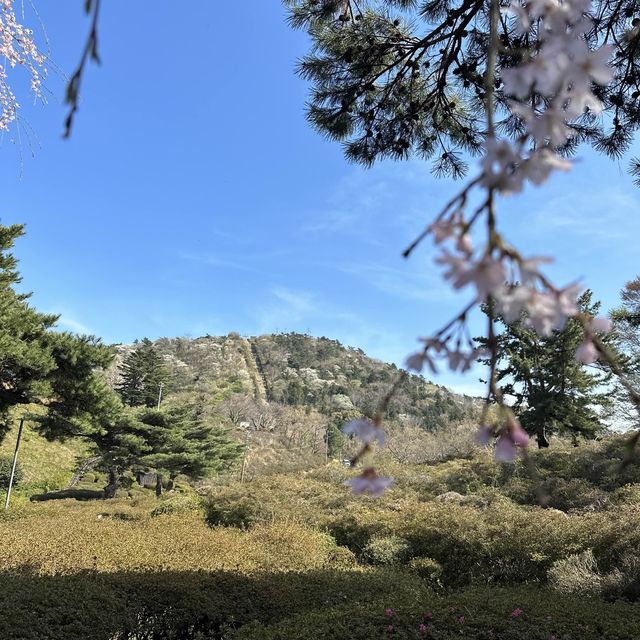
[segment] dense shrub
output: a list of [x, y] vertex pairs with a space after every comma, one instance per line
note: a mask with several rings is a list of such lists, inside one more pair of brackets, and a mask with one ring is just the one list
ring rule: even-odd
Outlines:
[[[258, 481], [243, 487], [239, 485], [220, 489], [208, 498], [207, 511], [210, 522], [251, 526], [261, 522], [296, 522], [331, 534], [339, 545], [348, 547], [359, 557], [369, 562], [399, 561], [396, 558], [430, 557], [442, 566], [442, 583], [446, 586], [489, 583], [544, 582], [553, 563], [591, 548], [604, 573], [608, 573], [618, 566], [626, 550], [640, 546], [640, 505], [619, 506], [616, 510], [590, 511], [584, 508], [601, 491], [584, 481], [562, 483], [563, 490], [557, 493], [557, 504], [566, 508], [573, 516], [555, 509], [519, 505], [502, 495], [498, 487], [486, 487], [482, 493], [462, 495], [456, 501], [445, 501], [435, 496], [428, 501], [420, 491], [410, 488], [396, 488], [379, 500], [352, 495], [337, 482], [323, 482], [315, 472], [313, 478], [275, 477]], [[523, 478], [519, 469], [491, 471], [481, 459], [475, 466], [466, 461], [445, 464], [450, 469], [464, 462], [467, 483], [472, 473], [479, 477], [492, 475], [507, 487], [520, 482], [530, 494], [534, 494], [534, 482]], [[401, 553], [397, 557], [387, 542], [399, 538], [404, 541]], [[444, 478], [443, 465], [436, 465], [436, 471]], [[581, 508], [572, 506], [570, 495]], [[382, 560], [385, 553], [394, 560]], [[381, 540], [386, 546], [383, 553]]]
[[365, 546], [362, 553], [362, 559], [371, 564], [384, 565], [400, 564], [407, 560], [410, 553], [410, 546], [407, 540], [394, 535], [388, 535], [386, 536], [373, 536]]
[[573, 555], [561, 560], [554, 562], [549, 572], [549, 582], [553, 588], [561, 592], [582, 595], [598, 595], [601, 591], [601, 578], [598, 572], [597, 562], [591, 550], [587, 550], [581, 553]]
[[443, 572], [442, 567], [439, 563], [431, 558], [426, 557], [412, 558], [408, 564], [409, 568], [417, 575], [434, 587], [441, 585], [441, 577]]
[[[13, 461], [11, 457], [0, 457], [0, 489], [7, 490], [9, 485]], [[14, 480], [14, 486], [17, 487], [20, 483], [23, 477], [22, 469], [19, 461], [16, 465]]]
[[486, 589], [455, 593], [446, 597], [421, 598], [417, 595], [408, 599], [397, 597], [383, 602], [379, 600], [359, 606], [350, 605], [309, 611], [269, 624], [258, 621], [241, 627], [231, 636], [235, 640], [315, 640], [328, 637], [334, 640], [367, 640], [386, 637], [404, 640], [420, 638], [476, 640], [636, 640], [640, 635], [640, 610], [632, 605], [620, 603], [606, 604], [596, 599], [567, 596], [544, 590], [520, 587], [508, 589]]
[[185, 512], [151, 518], [148, 511], [137, 508], [128, 501], [85, 503], [59, 501], [56, 503], [38, 503], [27, 516], [11, 521], [0, 521], [0, 567], [6, 571], [16, 570], [28, 565], [35, 573], [46, 575], [69, 574], [84, 570], [111, 571], [167, 570], [188, 571], [233, 569], [240, 572], [265, 571], [303, 571], [323, 567], [341, 567], [353, 563], [353, 554], [340, 552], [330, 535], [289, 522], [259, 524], [248, 531], [230, 528], [211, 528], [206, 525], [198, 512]]

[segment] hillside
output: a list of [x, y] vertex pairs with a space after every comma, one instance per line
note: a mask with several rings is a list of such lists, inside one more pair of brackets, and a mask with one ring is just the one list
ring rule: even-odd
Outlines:
[[[205, 395], [208, 402], [215, 404], [235, 393], [254, 400], [313, 409], [328, 417], [338, 414], [373, 414], [377, 405], [399, 373], [398, 367], [368, 357], [362, 350], [343, 346], [338, 341], [294, 333], [264, 335], [248, 338], [232, 333], [226, 336], [206, 336], [194, 339], [182, 338], [161, 338], [154, 343], [157, 350], [163, 357], [170, 372], [170, 381], [165, 390], [165, 397], [187, 394]], [[456, 394], [417, 375], [408, 375], [389, 405], [388, 417], [409, 419], [427, 431], [472, 415], [478, 406], [476, 399]], [[118, 345], [116, 366], [109, 374], [114, 384], [117, 379], [117, 366], [136, 345]]]

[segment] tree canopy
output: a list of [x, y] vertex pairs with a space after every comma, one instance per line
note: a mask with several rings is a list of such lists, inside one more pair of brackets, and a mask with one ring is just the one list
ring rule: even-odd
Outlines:
[[[583, 327], [574, 319], [569, 319], [562, 330], [553, 331], [548, 337], [541, 337], [521, 319], [509, 324], [499, 314], [494, 321], [504, 329], [496, 338], [498, 345], [498, 362], [497, 377], [503, 395], [510, 396], [514, 399], [513, 407], [524, 429], [531, 435], [536, 436], [539, 448], [549, 446], [548, 436], [555, 433], [591, 438], [606, 427], [605, 420], [611, 407], [611, 391], [606, 387], [611, 377], [609, 373], [598, 367], [589, 367], [576, 360], [575, 354], [584, 337]], [[592, 301], [592, 292], [586, 291], [579, 299], [580, 310], [593, 316], [597, 314], [600, 304]], [[480, 339], [480, 344], [486, 344], [486, 339]]]
[[166, 382], [168, 375], [162, 359], [149, 339], [145, 338], [124, 358], [121, 369], [121, 378], [117, 390], [124, 403], [130, 406], [140, 406], [153, 407], [157, 406], [161, 387]]
[[[465, 154], [477, 154], [486, 135], [485, 112], [485, 76], [489, 35], [489, 3], [479, 0], [461, 3], [450, 0], [286, 0], [291, 26], [308, 30], [312, 44], [309, 52], [299, 63], [299, 74], [312, 83], [307, 118], [320, 133], [343, 143], [348, 159], [368, 165], [382, 158], [404, 159], [413, 154], [431, 160], [434, 174], [459, 177], [466, 172]], [[562, 150], [571, 155], [583, 141], [617, 160], [628, 151], [640, 123], [640, 71], [639, 62], [640, 12], [633, 0], [597, 0], [592, 3], [591, 16], [593, 23], [585, 36], [591, 48], [609, 43], [617, 76], [609, 86], [595, 89], [609, 117], [601, 118], [588, 111], [569, 124], [573, 134]], [[499, 47], [494, 90], [501, 118], [499, 132], [517, 138], [524, 130], [523, 122], [506, 108], [509, 97], [504, 90], [502, 72], [523, 62], [540, 46], [538, 21], [533, 21], [527, 33], [521, 33], [519, 25], [503, 16], [499, 24]], [[630, 169], [640, 184], [640, 160], [632, 159]]]
[[93, 403], [101, 394], [102, 382], [96, 377], [95, 370], [108, 366], [112, 359], [112, 351], [93, 336], [78, 336], [53, 330], [58, 316], [38, 312], [29, 303], [30, 294], [20, 293], [16, 289], [21, 280], [17, 267], [17, 260], [10, 251], [16, 239], [24, 234], [23, 225], [0, 226], [0, 439], [9, 427], [10, 409], [18, 405], [38, 404], [46, 408], [40, 427], [52, 437], [69, 432], [71, 422], [93, 411]]

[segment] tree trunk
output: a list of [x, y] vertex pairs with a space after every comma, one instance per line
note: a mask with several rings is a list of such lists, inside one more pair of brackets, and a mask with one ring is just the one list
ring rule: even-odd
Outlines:
[[175, 488], [175, 477], [174, 475], [170, 475], [167, 485], [166, 491], [173, 491]]
[[549, 447], [549, 442], [546, 436], [544, 424], [538, 426], [537, 435], [537, 440], [538, 448], [540, 449]]
[[162, 493], [162, 479], [160, 475], [161, 474], [157, 474], [156, 485], [155, 492], [157, 497], [160, 497]]
[[96, 456], [89, 458], [80, 464], [79, 464], [77, 469], [68, 484], [67, 489], [71, 489], [77, 485], [79, 481], [101, 461], [102, 457], [100, 456]]
[[119, 477], [117, 472], [115, 468], [109, 468], [109, 480], [107, 484], [104, 489], [104, 495], [105, 499], [115, 498], [119, 483]]

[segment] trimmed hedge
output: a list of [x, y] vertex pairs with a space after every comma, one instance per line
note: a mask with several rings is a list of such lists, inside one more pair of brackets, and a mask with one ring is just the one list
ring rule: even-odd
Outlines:
[[235, 640], [315, 640], [327, 638], [334, 640], [369, 640], [374, 637], [404, 640], [423, 638], [446, 640], [637, 640], [640, 636], [640, 608], [626, 603], [606, 604], [595, 599], [564, 596], [542, 589], [519, 587], [512, 588], [472, 590], [445, 597], [418, 597], [406, 599], [400, 596], [385, 601], [381, 598], [367, 605], [345, 605], [337, 608], [309, 611], [272, 623], [256, 622], [244, 626], [230, 636]]

